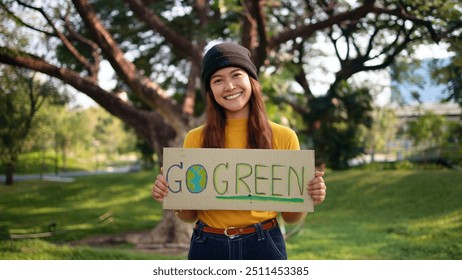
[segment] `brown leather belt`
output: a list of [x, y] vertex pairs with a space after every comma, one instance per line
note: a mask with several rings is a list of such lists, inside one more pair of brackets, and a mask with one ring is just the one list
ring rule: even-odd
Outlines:
[[[256, 226], [258, 225], [253, 225], [245, 227], [237, 228], [239, 227], [229, 227], [225, 229], [223, 229], [215, 228], [204, 225], [202, 229], [203, 232], [208, 233], [218, 234], [225, 235], [229, 237], [232, 237], [238, 235], [242, 235], [254, 233], [256, 232]], [[273, 219], [266, 221], [262, 223], [262, 229], [264, 230], [268, 230], [273, 228], [277, 226], [278, 225], [277, 221], [274, 217]], [[198, 227], [197, 223], [194, 228], [195, 229], [199, 228]]]

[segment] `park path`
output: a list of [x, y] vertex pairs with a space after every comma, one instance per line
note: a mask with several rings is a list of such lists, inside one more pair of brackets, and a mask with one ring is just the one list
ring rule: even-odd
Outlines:
[[[75, 179], [75, 177], [90, 176], [94, 175], [107, 174], [128, 173], [130, 172], [139, 171], [141, 167], [134, 165], [136, 166], [111, 167], [95, 171], [79, 171], [61, 172], [58, 174], [53, 173], [39, 174], [14, 174], [14, 180], [15, 182], [19, 181], [34, 180], [40, 179], [48, 181], [52, 181], [73, 182]], [[5, 175], [0, 175], [0, 182], [5, 182], [6, 180]]]

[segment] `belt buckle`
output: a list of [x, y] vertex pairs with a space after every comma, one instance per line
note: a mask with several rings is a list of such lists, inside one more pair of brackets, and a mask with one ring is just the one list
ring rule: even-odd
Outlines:
[[238, 227], [229, 227], [224, 230], [224, 235], [230, 238], [231, 239], [232, 239], [237, 235], [239, 234], [233, 234], [235, 235], [228, 234], [228, 230], [238, 229], [236, 228]]

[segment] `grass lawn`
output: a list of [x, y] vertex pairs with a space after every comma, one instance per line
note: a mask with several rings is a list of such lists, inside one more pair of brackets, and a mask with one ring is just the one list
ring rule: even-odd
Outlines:
[[[289, 259], [462, 259], [462, 178], [462, 172], [445, 170], [367, 171], [352, 170], [343, 172], [331, 171], [324, 176], [328, 186], [328, 196], [325, 202], [316, 208], [316, 212], [308, 216], [302, 230], [287, 241]], [[89, 236], [105, 234], [118, 234], [152, 229], [160, 220], [162, 213], [161, 206], [150, 198], [150, 185], [155, 173], [140, 172], [116, 175], [104, 175], [79, 178], [73, 183], [30, 181], [18, 182], [12, 186], [0, 185], [0, 259], [184, 259], [184, 256], [169, 256], [135, 252], [129, 243], [109, 249], [70, 246], [65, 244]], [[13, 235], [46, 232], [51, 222], [56, 222], [58, 235], [39, 239], [1, 240], [8, 232]]]
[[302, 232], [288, 241], [289, 256], [293, 259], [391, 259], [395, 260], [406, 259], [420, 260], [425, 259], [462, 259], [462, 172], [437, 170], [396, 171], [355, 171], [333, 172], [324, 176], [328, 186], [328, 195], [325, 202], [316, 208], [315, 213], [308, 216]]
[[49, 231], [49, 224], [55, 222], [58, 235], [39, 239], [25, 239], [10, 241], [0, 241], [0, 259], [160, 259], [169, 257], [139, 253], [135, 253], [129, 245], [122, 245], [121, 248], [105, 249], [71, 247], [64, 244], [93, 235], [118, 234], [151, 229], [159, 222], [162, 217], [161, 205], [154, 202], [150, 196], [150, 182], [153, 174], [146, 173], [137, 173], [80, 177], [73, 183], [67, 183], [35, 181], [21, 181], [12, 186], [0, 185], [0, 228], [7, 229], [11, 235], [42, 233]]

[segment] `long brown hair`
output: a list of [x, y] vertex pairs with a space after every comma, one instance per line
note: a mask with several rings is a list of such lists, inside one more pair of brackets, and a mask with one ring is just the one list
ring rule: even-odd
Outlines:
[[[256, 149], [270, 149], [273, 147], [272, 138], [272, 132], [265, 109], [261, 87], [258, 81], [249, 76], [252, 93], [249, 102], [249, 113], [247, 135], [247, 148]], [[207, 98], [206, 121], [204, 129], [202, 147], [205, 148], [225, 148], [225, 137], [226, 115], [225, 110], [216, 101], [212, 94], [211, 90], [207, 90]]]

